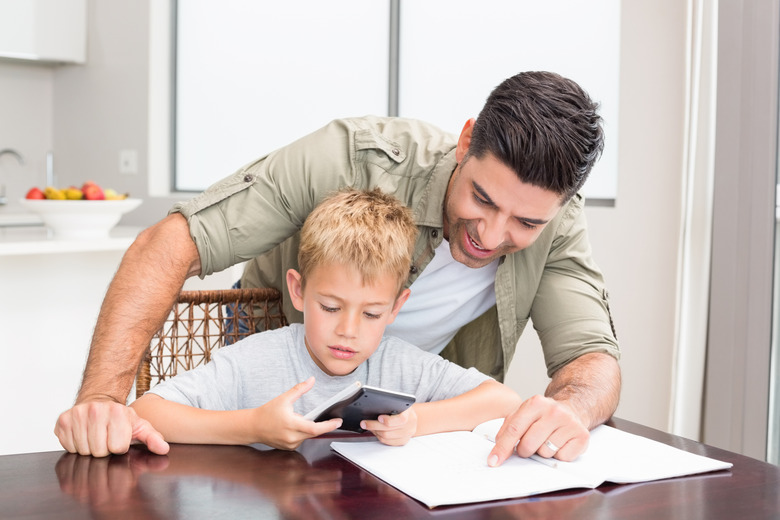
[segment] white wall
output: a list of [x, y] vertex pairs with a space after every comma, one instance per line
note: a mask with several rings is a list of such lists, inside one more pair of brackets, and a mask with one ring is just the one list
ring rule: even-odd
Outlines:
[[[670, 399], [677, 246], [680, 209], [680, 174], [682, 161], [684, 70], [684, 3], [676, 0], [642, 0], [622, 3], [619, 169], [617, 205], [613, 208], [587, 208], [595, 257], [605, 272], [610, 290], [612, 307], [623, 354], [624, 387], [618, 416], [667, 430]], [[44, 153], [53, 146], [59, 184], [79, 183], [89, 178], [139, 197], [147, 193], [146, 168], [147, 148], [148, 2], [101, 2], [89, 0], [88, 65], [48, 67], [0, 62], [0, 148], [12, 145], [30, 158], [23, 182], [13, 178], [11, 199], [21, 197], [29, 184], [42, 182]], [[547, 382], [533, 331], [524, 336], [510, 374], [510, 383], [524, 395], [542, 391]], [[174, 199], [147, 199], [140, 209], [127, 215], [122, 223], [147, 226], [164, 215]], [[138, 150], [139, 172], [135, 176], [121, 175], [118, 170], [118, 150], [130, 148]], [[0, 158], [0, 182], [11, 175], [11, 158]]]
[[[20, 165], [12, 155], [0, 156], [0, 184], [6, 185], [6, 196], [13, 201], [22, 197], [32, 185], [42, 185], [45, 179], [45, 154], [52, 146], [52, 142], [54, 70], [50, 67], [19, 62], [0, 62], [0, 149], [14, 149], [24, 157], [24, 164]], [[0, 206], [0, 213], [9, 210]]]

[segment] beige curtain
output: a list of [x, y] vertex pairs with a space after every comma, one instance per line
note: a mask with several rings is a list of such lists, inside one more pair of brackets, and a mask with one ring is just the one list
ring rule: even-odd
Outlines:
[[682, 170], [682, 218], [679, 242], [677, 295], [672, 400], [670, 407], [670, 424], [672, 433], [698, 440], [700, 435], [707, 335], [714, 170], [715, 114], [717, 67], [717, 3], [705, 0], [688, 0], [687, 65], [684, 163]]

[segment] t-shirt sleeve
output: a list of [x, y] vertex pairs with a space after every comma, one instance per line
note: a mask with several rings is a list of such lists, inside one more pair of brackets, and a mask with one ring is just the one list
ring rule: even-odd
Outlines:
[[150, 389], [148, 393], [155, 394], [167, 400], [194, 407], [211, 410], [233, 410], [241, 408], [240, 403], [240, 367], [235, 354], [239, 351], [232, 346], [216, 351], [209, 363], [178, 374], [174, 377], [161, 382]]
[[381, 350], [373, 355], [381, 354], [382, 380], [379, 384], [384, 388], [392, 388], [394, 383], [400, 386], [399, 391], [414, 394], [418, 402], [428, 402], [452, 398], [474, 389], [483, 382], [492, 378], [472, 367], [466, 369], [439, 356], [422, 350], [397, 338], [387, 338]]

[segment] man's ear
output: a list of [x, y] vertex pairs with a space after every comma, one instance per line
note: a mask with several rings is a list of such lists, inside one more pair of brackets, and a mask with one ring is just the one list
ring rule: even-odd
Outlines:
[[303, 312], [303, 300], [302, 277], [300, 273], [294, 269], [288, 269], [286, 277], [286, 281], [292, 304], [296, 310]]
[[410, 295], [411, 292], [408, 288], [403, 290], [396, 300], [391, 311], [390, 320], [388, 324], [393, 322], [404, 303], [406, 302]]
[[459, 137], [456, 149], [456, 162], [461, 163], [469, 148], [475, 119], [471, 117], [465, 124]]

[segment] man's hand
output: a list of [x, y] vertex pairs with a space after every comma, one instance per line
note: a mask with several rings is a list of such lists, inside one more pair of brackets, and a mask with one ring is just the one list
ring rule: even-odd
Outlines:
[[553, 457], [565, 461], [572, 461], [586, 450], [589, 439], [589, 431], [581, 422], [568, 403], [537, 395], [523, 402], [515, 412], [507, 417], [497, 435], [496, 444], [488, 458], [488, 466], [497, 466], [503, 463], [511, 454], [514, 449], [520, 457], [528, 457], [536, 453], [545, 458]]
[[527, 457], [535, 453], [546, 458], [554, 457], [563, 461], [572, 461], [586, 450], [589, 439], [589, 430], [607, 421], [615, 411], [619, 398], [621, 383], [620, 369], [616, 360], [611, 355], [600, 353], [590, 353], [580, 356], [558, 370], [553, 376], [544, 397], [537, 395], [523, 402], [517, 410], [507, 417], [496, 438], [496, 445], [487, 459], [490, 466], [498, 466], [510, 456], [515, 446], [519, 456]]
[[369, 431], [375, 435], [380, 442], [387, 445], [398, 446], [405, 445], [415, 434], [417, 430], [417, 416], [413, 406], [398, 415], [380, 415], [377, 420], [367, 420], [361, 421], [361, 428]]
[[314, 421], [308, 420], [293, 412], [293, 405], [298, 399], [312, 388], [314, 384], [314, 377], [310, 377], [306, 381], [299, 383], [283, 394], [255, 409], [256, 415], [253, 422], [257, 425], [258, 437], [254, 442], [259, 442], [278, 449], [295, 450], [304, 440], [330, 432], [340, 427], [342, 423], [341, 419], [337, 418], [315, 423]]
[[123, 454], [127, 452], [131, 443], [135, 441], [146, 444], [149, 450], [156, 454], [163, 455], [168, 453], [169, 446], [160, 433], [147, 421], [138, 417], [133, 409], [109, 399], [84, 401], [63, 413], [59, 417], [54, 431], [64, 449], [71, 453], [104, 457], [110, 454]]

